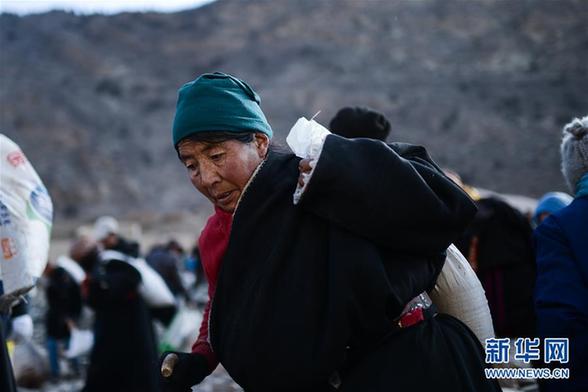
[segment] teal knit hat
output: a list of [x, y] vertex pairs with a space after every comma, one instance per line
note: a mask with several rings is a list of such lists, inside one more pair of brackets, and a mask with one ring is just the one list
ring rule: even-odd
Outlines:
[[201, 132], [244, 132], [248, 131], [265, 133], [271, 138], [273, 134], [272, 130], [259, 105], [260, 99], [256, 92], [243, 81], [230, 75], [218, 72], [202, 74], [197, 79], [186, 84], [179, 89], [178, 98], [173, 126], [173, 141], [174, 147], [185, 137]]

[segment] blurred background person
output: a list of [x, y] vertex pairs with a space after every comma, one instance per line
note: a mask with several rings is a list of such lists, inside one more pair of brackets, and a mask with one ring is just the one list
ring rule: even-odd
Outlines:
[[576, 118], [564, 127], [561, 145], [561, 166], [564, 177], [574, 198], [570, 205], [549, 215], [537, 228], [534, 233], [537, 265], [537, 284], [535, 292], [535, 302], [537, 310], [537, 328], [539, 336], [543, 338], [569, 338], [569, 363], [552, 362], [547, 366], [558, 367], [570, 367], [570, 380], [544, 380], [541, 384], [542, 390], [562, 392], [569, 391], [588, 391], [588, 116], [581, 119]]
[[[85, 278], [85, 274], [82, 268], [68, 256], [62, 255], [53, 263], [49, 263], [46, 273], [47, 280], [45, 289], [47, 302], [47, 309], [45, 317], [46, 337], [46, 343], [48, 352], [51, 374], [55, 380], [62, 375], [60, 363], [60, 355], [69, 345], [71, 330], [77, 323], [82, 311], [82, 303], [80, 286]], [[69, 362], [73, 376], [78, 375], [80, 370], [77, 359], [71, 359]]]
[[199, 286], [206, 283], [206, 278], [201, 261], [199, 248], [197, 244], [192, 247], [189, 255], [185, 260], [185, 268], [193, 273], [195, 278], [195, 285]]
[[536, 208], [533, 214], [532, 221], [533, 226], [536, 227], [551, 214], [569, 205], [573, 201], [573, 197], [566, 193], [562, 192], [549, 192], [542, 196], [539, 200]]
[[139, 257], [140, 252], [138, 243], [125, 238], [120, 234], [119, 223], [114, 217], [108, 216], [102, 216], [97, 219], [94, 224], [94, 236], [103, 249], [118, 251], [132, 257]]
[[182, 298], [189, 299], [187, 291], [181, 279], [179, 268], [182, 264], [184, 257], [184, 251], [180, 244], [174, 240], [170, 240], [167, 244], [154, 246], [146, 256], [146, 261], [153, 269], [159, 273], [174, 296], [178, 299]]
[[535, 268], [532, 240], [532, 229], [527, 217], [500, 198], [492, 196], [482, 197], [475, 201], [478, 208], [474, 221], [470, 224], [463, 235], [455, 244], [466, 257], [482, 283], [488, 300], [497, 337], [533, 337], [535, 330], [535, 319], [533, 303], [533, 295]]
[[111, 256], [101, 256], [97, 244], [87, 237], [82, 237], [72, 245], [71, 255], [84, 269], [88, 276], [82, 289], [84, 301], [95, 311], [94, 333], [95, 337], [83, 392], [102, 392], [107, 391], [118, 392], [159, 392], [157, 376], [157, 352], [150, 311], [139, 291], [141, 273], [124, 259], [124, 255], [120, 253], [110, 253]]
[[389, 135], [391, 130], [391, 125], [388, 119], [383, 114], [371, 109], [363, 107], [346, 107], [339, 110], [335, 116], [330, 120], [329, 128], [332, 133], [348, 138], [358, 138], [363, 137], [385, 141]]
[[[535, 330], [535, 318], [533, 302], [533, 292], [535, 277], [535, 267], [532, 240], [532, 229], [528, 218], [516, 208], [497, 195], [483, 196], [478, 189], [465, 183], [457, 172], [444, 168], [444, 172], [474, 200], [478, 208], [474, 221], [468, 227], [460, 239], [455, 244], [466, 257], [482, 283], [492, 315], [493, 324], [497, 337], [533, 337]], [[513, 349], [510, 355], [514, 355]]]

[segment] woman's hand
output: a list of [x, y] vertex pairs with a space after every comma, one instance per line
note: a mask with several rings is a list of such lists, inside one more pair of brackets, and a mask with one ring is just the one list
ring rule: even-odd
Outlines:
[[300, 160], [299, 165], [299, 170], [300, 174], [298, 180], [298, 185], [302, 188], [305, 184], [305, 178], [307, 174], [311, 172], [312, 168], [311, 163], [311, 159], [306, 158], [308, 159], [304, 159]]
[[192, 386], [200, 383], [209, 373], [207, 360], [201, 355], [193, 353], [170, 352], [166, 352], [162, 354], [160, 361], [161, 372], [160, 379], [163, 392], [190, 392]]

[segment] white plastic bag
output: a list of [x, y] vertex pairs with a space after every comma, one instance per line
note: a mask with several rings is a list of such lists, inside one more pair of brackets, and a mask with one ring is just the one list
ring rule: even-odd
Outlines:
[[4, 135], [0, 133], [0, 274], [3, 284], [5, 294], [10, 295], [18, 291], [25, 291], [33, 286], [42, 273], [47, 263], [50, 233], [52, 224], [53, 208], [51, 200], [45, 187], [34, 169], [18, 146]]
[[300, 117], [290, 131], [286, 139], [288, 144], [292, 150], [298, 157], [311, 160], [309, 163], [312, 169], [309, 173], [303, 173], [304, 186], [297, 185], [293, 197], [293, 203], [296, 204], [299, 202], [314, 171], [315, 164], [319, 157], [325, 140], [330, 133], [326, 128], [312, 119], [308, 120], [304, 117]]
[[437, 280], [435, 287], [430, 296], [440, 312], [448, 314], [460, 320], [471, 329], [484, 346], [485, 339], [495, 337], [494, 333], [491, 316], [484, 290], [477, 276], [466, 259], [456, 247], [452, 244], [447, 250], [446, 260], [442, 271]]
[[160, 348], [164, 351], [172, 350], [173, 351], [191, 351], [191, 346], [196, 340], [198, 333], [198, 329], [202, 321], [202, 313], [195, 309], [188, 307], [183, 307], [179, 309], [174, 318], [165, 332], [161, 340]]
[[64, 351], [64, 356], [69, 359], [78, 357], [85, 354], [89, 353], [93, 346], [94, 342], [94, 335], [92, 331], [88, 330], [84, 330], [73, 327], [70, 331], [70, 337], [68, 349]]
[[320, 124], [312, 119], [308, 120], [304, 117], [300, 117], [290, 131], [286, 139], [287, 143], [295, 154], [299, 157], [302, 158], [316, 157], [317, 156], [326, 136], [330, 134], [328, 130]]

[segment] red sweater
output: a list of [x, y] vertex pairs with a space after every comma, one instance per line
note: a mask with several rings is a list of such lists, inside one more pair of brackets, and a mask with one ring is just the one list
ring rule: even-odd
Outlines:
[[210, 367], [210, 371], [214, 370], [218, 364], [218, 360], [210, 345], [209, 332], [209, 318], [210, 310], [216, 288], [220, 266], [228, 245], [232, 221], [232, 214], [215, 207], [215, 213], [209, 218], [205, 227], [201, 234], [199, 241], [200, 258], [208, 281], [208, 289], [209, 299], [205, 308], [198, 338], [192, 347], [192, 352], [204, 355], [208, 360]]

